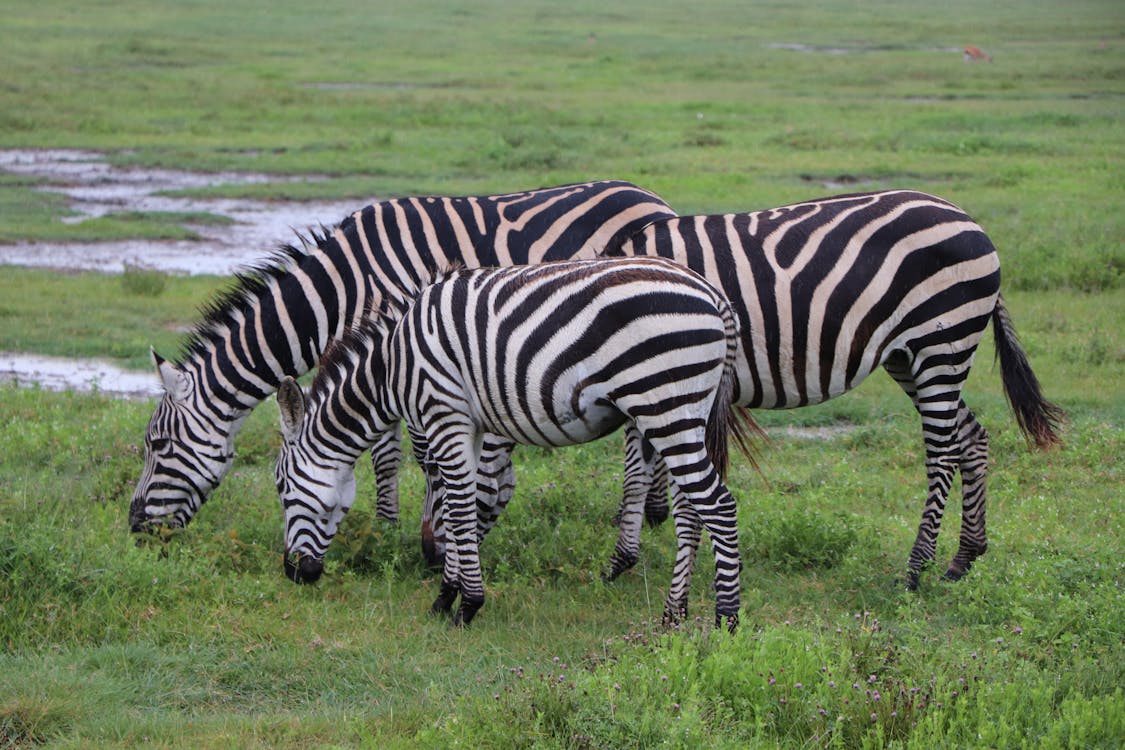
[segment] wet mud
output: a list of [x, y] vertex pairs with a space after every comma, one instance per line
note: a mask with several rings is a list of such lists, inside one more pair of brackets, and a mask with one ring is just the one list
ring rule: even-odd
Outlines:
[[0, 264], [121, 273], [126, 263], [171, 273], [227, 275], [257, 263], [280, 245], [296, 242], [298, 233], [307, 234], [308, 229], [332, 226], [364, 204], [364, 200], [303, 202], [169, 196], [169, 191], [217, 186], [320, 179], [236, 172], [198, 173], [168, 169], [124, 168], [109, 164], [99, 152], [72, 150], [0, 150], [0, 170], [43, 179], [41, 190], [66, 195], [75, 214], [66, 221], [78, 222], [115, 213], [136, 212], [202, 212], [229, 217], [234, 223], [222, 226], [188, 225], [200, 239], [181, 241], [46, 242], [0, 244]]

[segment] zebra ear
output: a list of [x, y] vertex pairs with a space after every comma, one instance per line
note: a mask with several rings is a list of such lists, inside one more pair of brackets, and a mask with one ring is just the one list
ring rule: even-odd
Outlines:
[[187, 375], [174, 364], [164, 359], [150, 347], [150, 357], [165, 390], [175, 401], [184, 401], [191, 392], [191, 382]]
[[277, 403], [279, 408], [281, 429], [283, 437], [288, 440], [296, 435], [303, 420], [306, 409], [305, 393], [293, 378], [287, 376], [282, 381], [277, 394]]

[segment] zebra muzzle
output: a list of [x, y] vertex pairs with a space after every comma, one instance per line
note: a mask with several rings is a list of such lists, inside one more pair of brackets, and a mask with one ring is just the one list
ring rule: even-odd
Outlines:
[[311, 584], [316, 582], [323, 573], [323, 561], [307, 555], [298, 554], [294, 555], [286, 555], [284, 559], [284, 568], [286, 576], [296, 584]]

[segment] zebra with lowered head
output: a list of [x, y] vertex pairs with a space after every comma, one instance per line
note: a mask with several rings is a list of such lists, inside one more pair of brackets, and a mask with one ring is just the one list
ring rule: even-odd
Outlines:
[[[740, 427], [730, 410], [739, 323], [724, 297], [692, 271], [662, 259], [642, 258], [551, 263], [528, 267], [453, 271], [424, 289], [395, 320], [374, 315], [336, 342], [323, 361], [308, 396], [289, 378], [278, 392], [283, 442], [277, 465], [277, 485], [285, 516], [285, 571], [297, 582], [315, 581], [323, 572], [323, 554], [355, 495], [354, 464], [362, 452], [401, 419], [423, 439], [444, 486], [444, 524], [449, 533], [441, 588], [432, 609], [447, 613], [460, 595], [455, 624], [468, 624], [485, 600], [478, 554], [477, 470], [482, 442], [488, 432], [519, 444], [563, 446], [596, 440], [626, 423], [659, 453], [684, 503], [676, 512], [689, 515], [710, 534], [715, 558], [716, 621], [732, 629], [738, 620], [740, 568], [735, 503], [722, 480], [727, 454], [727, 431]], [[665, 603], [665, 618], [676, 618], [686, 606], [686, 583], [676, 580]], [[677, 578], [691, 576], [677, 567]]]
[[[649, 221], [675, 214], [660, 198], [626, 181], [599, 181], [504, 195], [473, 197], [415, 197], [375, 202], [314, 239], [315, 247], [288, 247], [265, 265], [239, 275], [232, 289], [207, 307], [176, 362], [151, 354], [165, 391], [148, 424], [144, 438], [144, 466], [130, 505], [129, 522], [134, 533], [187, 525], [233, 464], [235, 437], [252, 409], [276, 390], [283, 377], [299, 375], [313, 368], [328, 342], [360, 319], [368, 308], [387, 299], [400, 299], [436, 272], [456, 263], [467, 267], [500, 266], [590, 256], [618, 245]], [[391, 432], [372, 453], [379, 491], [378, 514], [392, 518], [397, 516], [396, 474], [400, 455], [398, 432]]]

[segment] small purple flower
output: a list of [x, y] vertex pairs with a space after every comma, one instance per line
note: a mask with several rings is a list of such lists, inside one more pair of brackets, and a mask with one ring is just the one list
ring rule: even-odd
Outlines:
[[890, 715], [893, 718], [897, 718], [898, 714], [897, 715], [897, 711], [892, 711]]
[[835, 688], [836, 687], [836, 683], [835, 682], [830, 680], [827, 685], [831, 688]]
[[621, 687], [618, 683], [615, 683], [613, 687], [615, 691], [620, 691]]
[[877, 681], [877, 679], [876, 675], [872, 674], [873, 675], [870, 675], [867, 681], [869, 684], [873, 683]]
[[661, 681], [663, 682], [667, 682], [668, 678], [668, 676], [666, 675], [662, 675], [661, 677]]
[[772, 685], [776, 683], [776, 679], [772, 677], [771, 676], [768, 680], [768, 684]]
[[797, 689], [799, 690], [803, 688], [803, 684], [799, 682], [795, 684], [795, 689]]
[[877, 719], [877, 715], [876, 713], [872, 713], [870, 716], [870, 718], [872, 721], [876, 721]]
[[1022, 634], [1023, 630], [1020, 626], [1016, 626], [1013, 630], [1014, 633], [1018, 635]]

